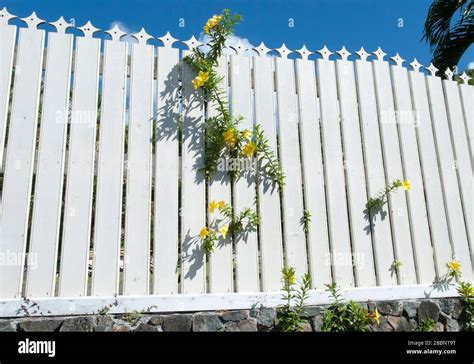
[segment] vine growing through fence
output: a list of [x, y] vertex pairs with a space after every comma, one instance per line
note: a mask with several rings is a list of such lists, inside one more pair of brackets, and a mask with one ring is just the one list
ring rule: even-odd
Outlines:
[[[219, 86], [224, 78], [219, 76], [216, 70], [225, 47], [225, 42], [233, 33], [233, 29], [243, 18], [238, 14], [233, 14], [227, 8], [219, 15], [214, 15], [204, 26], [204, 33], [209, 36], [209, 50], [205, 52], [196, 47], [184, 58], [184, 62], [191, 66], [197, 75], [192, 81], [195, 91], [200, 90], [208, 107], [213, 107], [217, 111], [216, 115], [208, 117], [204, 122], [205, 138], [204, 164], [203, 169], [207, 178], [212, 178], [216, 173], [219, 162], [223, 160], [238, 161], [242, 159], [251, 161], [254, 169], [258, 169], [261, 176], [268, 178], [282, 189], [284, 185], [284, 175], [275, 152], [270, 148], [269, 143], [259, 124], [255, 125], [252, 131], [248, 129], [240, 130], [239, 125], [244, 119], [241, 115], [234, 116], [230, 114], [225, 91]], [[217, 241], [221, 238], [225, 239], [228, 232], [234, 236], [246, 230], [255, 228], [259, 223], [260, 219], [257, 213], [248, 207], [235, 215], [232, 206], [222, 201], [217, 202], [213, 201], [208, 205], [211, 213], [217, 208], [226, 221], [218, 220], [204, 227], [199, 234], [203, 242], [203, 248], [207, 254], [214, 250]], [[229, 168], [230, 178], [238, 178], [242, 172], [240, 168]], [[239, 166], [240, 162], [231, 164]]]

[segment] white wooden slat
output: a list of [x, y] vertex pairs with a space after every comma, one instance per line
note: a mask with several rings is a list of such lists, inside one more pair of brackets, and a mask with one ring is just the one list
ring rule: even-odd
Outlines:
[[127, 175], [125, 230], [123, 295], [146, 294], [149, 288], [151, 209], [152, 160], [153, 94], [154, 47], [143, 42], [131, 45], [130, 82], [129, 117]]
[[[242, 116], [244, 119], [240, 122], [239, 128], [252, 130], [251, 85], [250, 58], [242, 55], [230, 55], [231, 107], [233, 117]], [[249, 231], [235, 237], [236, 255], [236, 288], [237, 292], [255, 292], [260, 290], [257, 230]], [[247, 208], [256, 209], [255, 203], [256, 191], [256, 177], [253, 171], [244, 171], [239, 178], [234, 181], [234, 197], [233, 202], [234, 214], [239, 214], [243, 209]]]
[[337, 100], [336, 75], [333, 61], [318, 58], [317, 63], [319, 96], [320, 98], [323, 151], [324, 155], [325, 177], [329, 228], [333, 269], [333, 280], [342, 287], [349, 287], [354, 285], [349, 226], [347, 218], [348, 217], [345, 183], [339, 113]]
[[[388, 62], [380, 60], [374, 60], [373, 63], [375, 79], [375, 85], [378, 107], [379, 123], [381, 131], [381, 137], [383, 148], [383, 156], [385, 161], [386, 185], [391, 184], [394, 180], [399, 179], [410, 178], [410, 176], [404, 176], [400, 151], [399, 140], [396, 120], [395, 115], [394, 102]], [[395, 258], [402, 263], [398, 270], [398, 278], [400, 284], [413, 284], [417, 283], [416, 273], [409, 219], [406, 197], [404, 190], [400, 190], [393, 193], [389, 198], [389, 205], [383, 208], [389, 209], [392, 227], [392, 234], [394, 241], [394, 252]]]
[[18, 297], [21, 293], [26, 244], [28, 218], [30, 207], [30, 197], [36, 138], [37, 122], [42, 68], [44, 40], [44, 31], [31, 28], [22, 28], [19, 32], [18, 48], [16, 69], [22, 71], [15, 73], [15, 86], [13, 95], [8, 144], [6, 152], [5, 173], [3, 189], [2, 214], [2, 224], [0, 228], [0, 254], [11, 257], [13, 264], [0, 264], [0, 277], [8, 277], [0, 283], [0, 297], [7, 298]]
[[447, 80], [443, 80], [444, 90], [448, 114], [448, 119], [450, 126], [451, 135], [453, 143], [453, 148], [455, 160], [455, 168], [457, 169], [462, 201], [468, 240], [471, 247], [471, 251], [473, 251], [474, 225], [472, 210], [473, 200], [473, 174], [471, 160], [471, 155], [469, 150], [468, 141], [464, 120], [461, 101], [457, 83], [456, 81]]
[[360, 129], [356, 89], [353, 64], [351, 61], [341, 59], [336, 61], [337, 80], [341, 115], [341, 122], [347, 185], [347, 191], [351, 236], [355, 268], [354, 273], [357, 286], [367, 287], [376, 285], [376, 280], [371, 236], [369, 230], [365, 229], [367, 223], [364, 212], [366, 208], [367, 199], [366, 182]]
[[[234, 281], [233, 276], [233, 256], [232, 239], [230, 232], [225, 239], [221, 237], [215, 248], [209, 257], [209, 293], [229, 293], [233, 292]], [[208, 201], [223, 201], [227, 204], [231, 204], [231, 181], [228, 171], [218, 169], [213, 178], [209, 181], [208, 192]], [[228, 60], [226, 56], [222, 56], [219, 61], [219, 64], [216, 70], [217, 75], [223, 78], [220, 84], [220, 88], [226, 93], [227, 92], [228, 78], [227, 72], [228, 66]], [[209, 210], [209, 221], [211, 224], [211, 228], [217, 229], [228, 222], [223, 220], [222, 214], [215, 210], [212, 214]], [[208, 104], [208, 117], [218, 116], [217, 105]]]
[[155, 292], [166, 294], [178, 293], [178, 280], [177, 271], [179, 235], [178, 225], [179, 211], [179, 194], [178, 190], [179, 164], [178, 124], [179, 120], [178, 107], [179, 69], [179, 50], [167, 47], [158, 47], [157, 90], [157, 118], [155, 126], [156, 135], [155, 154], [155, 210], [154, 215], [155, 219], [154, 254], [154, 284]]
[[324, 175], [321, 149], [320, 122], [317, 112], [317, 89], [314, 62], [306, 59], [296, 59], [296, 76], [298, 92], [300, 113], [300, 132], [303, 173], [303, 184], [305, 200], [305, 207], [311, 214], [311, 220], [309, 224], [307, 233], [308, 245], [309, 270], [312, 278], [312, 287], [321, 287], [332, 281], [331, 274], [330, 255], [324, 182]]
[[118, 294], [119, 282], [119, 267], [121, 235], [123, 176], [124, 150], [125, 111], [127, 71], [128, 44], [115, 39], [104, 41], [104, 67], [103, 71], [99, 141], [95, 222], [93, 270], [92, 281], [92, 295], [99, 295]]
[[69, 34], [51, 32], [48, 37], [48, 41], [42, 110], [41, 114], [40, 133], [35, 192], [35, 198], [32, 222], [30, 246], [30, 255], [38, 257], [37, 263], [34, 267], [28, 266], [26, 297], [53, 297], [55, 288], [60, 221], [62, 206], [62, 200], [64, 173], [65, 145], [69, 110], [70, 82], [73, 36]]
[[[261, 250], [261, 259], [262, 291], [277, 291], [281, 289], [281, 271], [283, 264], [283, 260], [280, 199], [280, 193], [278, 184], [269, 183], [265, 175], [258, 175], [258, 182], [259, 210], [261, 220], [259, 226], [259, 230]], [[276, 125], [274, 115], [274, 101], [273, 97], [274, 89], [273, 81], [272, 58], [264, 56], [254, 57], [253, 69], [254, 73], [255, 105], [255, 111], [256, 123], [261, 125], [262, 131], [268, 140], [269, 146], [277, 156]]]
[[5, 22], [0, 21], [0, 171], [3, 171], [3, 164], [4, 148], [8, 111], [8, 107], [10, 96], [10, 90], [13, 67], [14, 51], [17, 26], [9, 25]]
[[59, 296], [84, 296], [87, 292], [88, 264], [91, 228], [91, 216], [96, 140], [97, 107], [99, 72], [100, 50], [100, 39], [89, 37], [77, 37], [76, 41], [73, 89], [67, 172], [66, 193], [64, 219], [64, 229], [61, 252]]
[[[187, 64], [183, 62], [183, 131], [182, 154], [182, 251], [182, 273], [181, 280], [183, 293], [205, 293], [205, 255], [199, 233], [206, 223], [205, 175], [202, 169], [204, 165], [204, 139], [203, 126], [204, 110], [201, 91], [195, 91], [192, 82], [197, 73]], [[185, 57], [188, 52], [183, 52]]]
[[[366, 173], [367, 191], [369, 196], [374, 196], [385, 184], [385, 176], [382, 151], [379, 128], [377, 116], [377, 109], [374, 86], [374, 79], [373, 75], [372, 64], [364, 60], [355, 60], [356, 72], [356, 77], [359, 105], [359, 112], [361, 124], [362, 138], [366, 169]], [[372, 217], [372, 222], [370, 221], [366, 211], [366, 230], [370, 231], [372, 225], [372, 233], [377, 283], [379, 285], [393, 285], [397, 283], [396, 275], [391, 273], [390, 269], [394, 258], [390, 221], [388, 216], [378, 214]]]
[[[447, 112], [442, 87], [441, 79], [435, 76], [427, 76], [427, 81], [429, 96], [432, 121], [438, 154], [437, 153], [444, 195], [444, 201], [446, 208], [447, 216], [453, 251], [453, 258], [457, 259], [461, 264], [462, 268], [463, 279], [472, 279], [473, 275], [472, 270], [472, 263], [469, 252], [468, 240], [464, 220], [459, 187], [455, 168], [455, 159], [450, 135]], [[444, 273], [438, 272], [441, 276]]]
[[418, 283], [432, 283], [436, 277], [433, 257], [433, 251], [427, 215], [424, 183], [421, 169], [416, 132], [416, 122], [413, 107], [410, 96], [410, 89], [407, 69], [399, 65], [392, 65], [391, 67], [394, 96], [397, 113], [397, 119], [399, 130], [402, 159], [405, 174], [411, 184], [407, 199], [413, 239], [414, 255], [416, 264]]
[[429, 222], [430, 222], [431, 238], [434, 250], [434, 258], [438, 274], [444, 274], [445, 264], [450, 260], [452, 255], [445, 208], [443, 200], [443, 193], [438, 166], [438, 161], [434, 141], [433, 130], [429, 107], [425, 78], [424, 74], [420, 72], [410, 71], [409, 75], [413, 104], [413, 109], [416, 114], [416, 121], [418, 137], [418, 144], [423, 176]]
[[465, 83], [459, 85], [459, 90], [461, 95], [461, 99], [463, 107], [464, 115], [467, 131], [467, 133], [471, 155], [471, 164], [474, 163], [474, 107], [471, 105], [474, 105], [474, 87], [467, 84], [466, 80]]

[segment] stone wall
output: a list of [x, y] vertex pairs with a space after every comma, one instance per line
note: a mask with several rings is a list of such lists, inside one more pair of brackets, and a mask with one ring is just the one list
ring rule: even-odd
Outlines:
[[[93, 315], [85, 316], [51, 317], [7, 318], [0, 319], [0, 331], [18, 331], [22, 332], [43, 331], [110, 331], [114, 332], [145, 331], [151, 332], [192, 331], [196, 332], [209, 331], [278, 331], [278, 322], [275, 308], [260, 308], [259, 309], [166, 314], [138, 313], [134, 312], [123, 315]], [[372, 313], [376, 308], [381, 316], [379, 325], [371, 324], [370, 331], [413, 331], [420, 320], [432, 319], [437, 323], [433, 331], [461, 331], [465, 305], [458, 298], [445, 298], [443, 299], [432, 299], [397, 301], [368, 302], [362, 304]], [[307, 306], [307, 314], [309, 321], [303, 326], [304, 331], [320, 331], [322, 324], [322, 315], [327, 306]]]

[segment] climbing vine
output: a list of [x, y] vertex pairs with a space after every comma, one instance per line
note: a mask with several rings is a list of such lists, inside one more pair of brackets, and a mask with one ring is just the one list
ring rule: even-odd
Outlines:
[[403, 181], [398, 179], [395, 180], [389, 185], [381, 190], [373, 197], [369, 198], [366, 206], [370, 213], [375, 212], [382, 208], [384, 204], [388, 201], [388, 196], [396, 190], [403, 187], [405, 191], [409, 191], [411, 186], [409, 181], [406, 179]]
[[[216, 115], [208, 117], [204, 124], [205, 130], [205, 141], [204, 170], [207, 177], [212, 177], [217, 171], [219, 160], [233, 160], [248, 159], [257, 162], [259, 172], [282, 188], [284, 184], [284, 176], [278, 159], [275, 153], [271, 148], [261, 129], [260, 125], [256, 124], [252, 131], [246, 129], [240, 130], [239, 125], [244, 118], [239, 115], [234, 117], [230, 114], [226, 97], [226, 92], [219, 86], [223, 78], [219, 76], [216, 71], [221, 56], [225, 47], [225, 42], [233, 32], [233, 27], [243, 19], [239, 14], [232, 14], [226, 9], [219, 15], [215, 15], [207, 21], [204, 27], [204, 31], [209, 38], [209, 51], [205, 52], [196, 47], [183, 60], [196, 71], [197, 75], [192, 82], [195, 90], [201, 89], [205, 101], [209, 107], [214, 107], [217, 112]], [[234, 176], [240, 176], [241, 168], [232, 168], [229, 172]]]

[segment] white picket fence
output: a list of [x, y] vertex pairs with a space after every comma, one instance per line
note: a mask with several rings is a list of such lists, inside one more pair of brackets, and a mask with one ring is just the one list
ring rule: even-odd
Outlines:
[[[391, 65], [380, 48], [371, 56], [361, 48], [355, 61], [344, 47], [335, 61], [326, 47], [318, 52], [321, 57], [315, 60], [304, 46], [295, 59], [283, 45], [276, 56], [261, 43], [250, 57], [239, 42], [221, 61], [219, 71], [228, 90], [232, 114], [246, 117], [242, 127], [260, 123], [273, 149], [278, 152], [286, 178], [283, 191], [248, 173], [232, 184], [226, 173], [220, 172], [209, 182], [200, 170], [203, 163], [205, 104], [190, 83], [195, 73], [181, 61], [186, 52], [172, 46], [175, 41], [169, 33], [160, 39], [162, 46], [152, 46], [145, 31], [132, 35], [138, 43], [124, 42], [117, 27], [98, 36], [91, 22], [78, 28], [84, 34], [76, 37], [65, 30], [71, 26], [62, 18], [52, 24], [57, 32], [46, 32], [36, 27], [43, 22], [34, 15], [23, 19], [27, 27], [11, 25], [13, 17], [4, 9], [0, 14], [0, 158], [4, 172], [0, 221], [0, 316], [71, 314], [91, 313], [108, 304], [113, 312], [154, 307], [158, 311], [237, 308], [260, 304], [271, 306], [279, 304], [282, 266], [294, 266], [298, 275], [310, 272], [313, 289], [308, 303], [327, 303], [324, 284], [337, 281], [346, 296], [357, 300], [455, 296], [454, 285], [432, 284], [446, 273], [446, 263], [455, 258], [461, 263], [463, 279], [473, 279], [472, 165], [473, 161], [474, 87], [453, 81], [450, 71], [443, 81], [432, 66], [425, 75], [416, 59], [407, 70], [397, 53]], [[207, 205], [210, 200], [231, 201], [236, 212], [253, 205], [258, 195], [259, 229], [235, 240], [229, 238], [207, 256], [198, 235], [209, 219]], [[413, 188], [407, 193], [398, 190], [371, 223], [365, 207], [368, 198], [394, 179], [408, 178]], [[305, 208], [313, 214], [306, 234], [301, 221]], [[184, 44], [190, 49], [201, 44], [193, 37]], [[403, 263], [397, 273], [390, 268], [395, 259]]]

